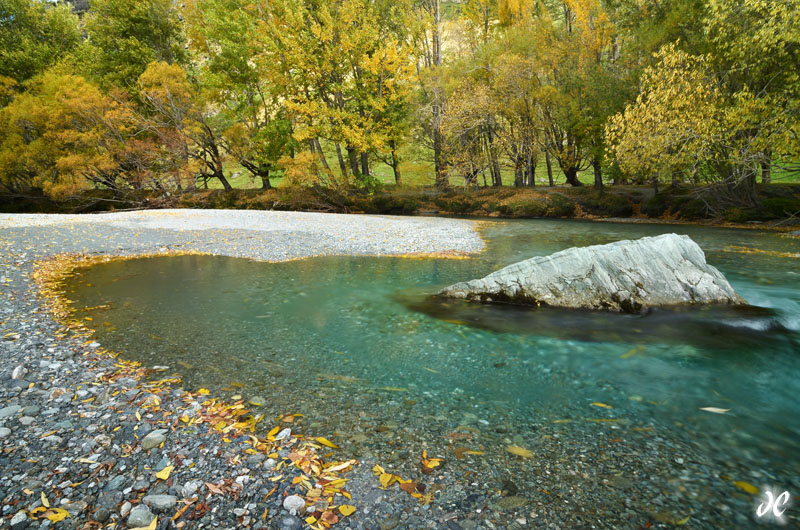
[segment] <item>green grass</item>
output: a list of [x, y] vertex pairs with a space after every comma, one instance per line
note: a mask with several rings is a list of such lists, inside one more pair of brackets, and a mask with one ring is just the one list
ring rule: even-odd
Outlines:
[[[401, 186], [405, 188], [421, 188], [435, 186], [435, 177], [432, 152], [421, 147], [405, 146], [400, 151]], [[228, 162], [225, 166], [225, 174], [234, 189], [257, 189], [261, 187], [261, 181], [251, 177], [249, 173], [236, 162]], [[391, 186], [395, 184], [394, 174], [391, 166], [379, 160], [370, 159], [371, 170], [382, 184]], [[800, 183], [800, 172], [791, 172], [776, 166], [772, 174], [772, 184], [788, 183]], [[543, 157], [537, 162], [536, 173], [536, 186], [549, 186], [545, 161]], [[327, 160], [333, 171], [339, 173], [339, 165], [333, 144], [322, 142]], [[508, 162], [501, 160], [501, 173], [504, 186], [513, 186], [514, 178], [513, 169]], [[555, 186], [566, 186], [566, 178], [557, 163], [553, 160], [552, 167]], [[579, 180], [585, 185], [590, 186], [594, 184], [593, 170], [589, 169], [578, 174]], [[281, 173], [277, 171], [271, 180], [272, 186], [279, 187], [285, 184]], [[450, 180], [451, 187], [460, 188], [464, 186], [464, 179], [460, 176], [453, 176]], [[222, 189], [221, 183], [215, 179], [208, 182], [209, 189]], [[483, 186], [483, 176], [479, 175], [479, 185]], [[487, 184], [491, 181], [487, 170], [486, 175]], [[197, 187], [202, 188], [200, 182]]]

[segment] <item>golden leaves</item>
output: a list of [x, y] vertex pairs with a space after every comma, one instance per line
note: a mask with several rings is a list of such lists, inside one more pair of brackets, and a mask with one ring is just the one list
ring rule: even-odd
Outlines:
[[339, 449], [339, 446], [338, 446], [326, 438], [322, 437], [317, 437], [313, 439], [320, 444], [327, 447], [335, 449]]
[[737, 481], [733, 484], [740, 489], [750, 494], [756, 495], [760, 492], [759, 488], [747, 482], [743, 481]]
[[427, 451], [424, 450], [422, 454], [422, 459], [421, 463], [422, 467], [422, 471], [424, 474], [428, 474], [432, 473], [434, 469], [443, 463], [443, 459], [439, 458], [428, 458]]
[[592, 402], [591, 405], [597, 407], [610, 409], [614, 408], [612, 406], [599, 402]]
[[524, 448], [513, 444], [506, 447], [506, 451], [516, 456], [523, 458], [532, 458], [533, 454], [530, 450]]
[[174, 466], [168, 465], [170, 466], [165, 466], [162, 470], [156, 473], [156, 478], [162, 480], [167, 480], [169, 477], [171, 473], [174, 468]]
[[340, 513], [340, 514], [346, 517], [351, 515], [356, 512], [356, 507], [351, 505], [341, 505], [337, 508]]

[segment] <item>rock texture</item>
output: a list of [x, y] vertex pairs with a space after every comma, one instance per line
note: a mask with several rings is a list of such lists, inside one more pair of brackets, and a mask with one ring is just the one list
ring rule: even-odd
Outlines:
[[576, 308], [601, 309], [624, 312], [638, 312], [647, 307], [698, 304], [746, 304], [717, 269], [707, 264], [702, 249], [687, 236], [667, 234], [656, 237], [648, 237], [633, 241], [626, 240], [604, 245], [568, 249], [545, 257], [535, 257], [509, 266], [480, 279], [456, 284], [442, 290], [439, 295], [444, 297], [491, 302], [503, 302]]

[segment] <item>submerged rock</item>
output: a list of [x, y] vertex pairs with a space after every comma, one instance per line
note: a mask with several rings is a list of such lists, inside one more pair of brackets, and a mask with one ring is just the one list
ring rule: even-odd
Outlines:
[[636, 312], [648, 307], [699, 304], [746, 304], [716, 267], [707, 264], [702, 250], [690, 237], [667, 234], [662, 236], [620, 241], [610, 244], [568, 249], [548, 256], [532, 258], [509, 266], [480, 279], [456, 284], [441, 290], [439, 296], [488, 302], [502, 302], [575, 308], [600, 309], [624, 312]]

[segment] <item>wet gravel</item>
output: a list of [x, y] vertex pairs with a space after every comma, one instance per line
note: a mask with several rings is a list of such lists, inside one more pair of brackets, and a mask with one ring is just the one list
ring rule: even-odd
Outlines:
[[[37, 260], [62, 253], [117, 255], [188, 251], [271, 260], [338, 254], [355, 255], [474, 252], [484, 247], [471, 222], [458, 220], [261, 212], [183, 210], [79, 216], [0, 216], [0, 528], [130, 528], [148, 526], [156, 518], [156, 528], [304, 528], [306, 514], [291, 515], [284, 507], [285, 498], [300, 492], [300, 469], [279, 466], [295, 447], [292, 436], [276, 443], [277, 459], [253, 452], [250, 437], [224, 438], [206, 423], [194, 424], [179, 419], [201, 413], [202, 403], [216, 395], [199, 396], [163, 380], [173, 374], [158, 367], [135, 368], [107, 354], [100, 343], [55, 321], [30, 275]], [[470, 414], [468, 396], [462, 405], [420, 410], [417, 398], [389, 393], [362, 396], [349, 403], [354, 420], [345, 433], [315, 432], [314, 416], [280, 424], [297, 432], [347, 441], [340, 450], [320, 448], [330, 460], [358, 459], [360, 463], [344, 475], [351, 500], [336, 496], [333, 504], [352, 504], [358, 509], [333, 527], [354, 529], [437, 528], [473, 530], [480, 528], [754, 528], [756, 499], [733, 482], [782, 485], [799, 493], [800, 477], [775, 476], [723, 455], [710, 460], [708, 448], [684, 435], [679, 426], [630, 424], [626, 422], [552, 423], [531, 410], [526, 423], [508, 422], [502, 405], [485, 417]], [[383, 490], [373, 466], [419, 483], [424, 498], [415, 498], [395, 485]], [[279, 390], [296, 394], [297, 410], [313, 410], [318, 397], [295, 388]], [[426, 474], [420, 464], [422, 450], [445, 461]], [[47, 520], [45, 502], [70, 514], [58, 523]], [[269, 397], [245, 397], [254, 410], [269, 409]], [[786, 512], [788, 526], [798, 525], [796, 510]], [[171, 466], [167, 480], [155, 475]], [[321, 416], [330, 403], [317, 403]], [[509, 453], [509, 445], [530, 451]]]

